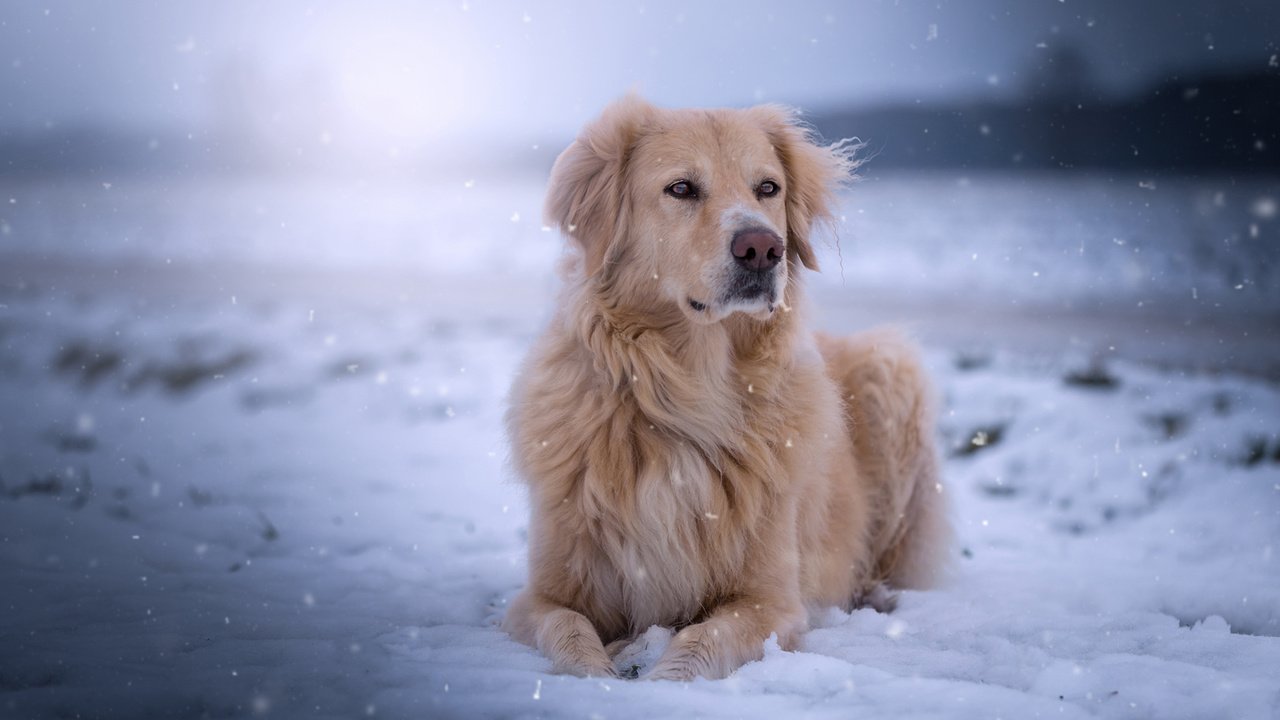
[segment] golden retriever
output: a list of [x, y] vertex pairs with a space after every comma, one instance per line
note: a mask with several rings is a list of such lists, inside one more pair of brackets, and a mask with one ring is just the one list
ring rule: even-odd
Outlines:
[[611, 653], [655, 623], [680, 630], [645, 677], [656, 679], [720, 678], [763, 654], [764, 641], [774, 632], [783, 649], [795, 648], [813, 607], [887, 605], [884, 587], [923, 588], [934, 578], [947, 554], [949, 528], [935, 454], [929, 385], [909, 343], [884, 330], [846, 339], [817, 336], [806, 327], [800, 268], [818, 269], [810, 235], [816, 224], [831, 221], [833, 194], [855, 166], [849, 145], [818, 146], [791, 111], [771, 105], [739, 110], [661, 109], [632, 96], [610, 105], [555, 162], [545, 211], [580, 250], [569, 258], [558, 312], [528, 357], [513, 387], [508, 419], [514, 465], [530, 489], [529, 584], [509, 607], [502, 625], [518, 640], [537, 648], [563, 673], [612, 677]]

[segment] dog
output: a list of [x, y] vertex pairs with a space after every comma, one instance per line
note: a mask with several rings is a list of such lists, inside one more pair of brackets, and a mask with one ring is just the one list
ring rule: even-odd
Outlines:
[[549, 658], [555, 672], [586, 676], [616, 676], [610, 657], [653, 624], [679, 630], [645, 677], [655, 679], [722, 678], [763, 654], [764, 641], [775, 633], [782, 649], [795, 649], [814, 608], [876, 606], [887, 611], [893, 597], [885, 588], [927, 588], [945, 564], [950, 532], [934, 443], [930, 388], [911, 344], [892, 330], [841, 339], [813, 333], [805, 326], [801, 269], [817, 270], [812, 236], [818, 225], [833, 222], [834, 193], [854, 170], [856, 148], [847, 142], [821, 147], [793, 111], [772, 105], [741, 109], [663, 109], [630, 95], [606, 108], [554, 162], [546, 205], [547, 220], [568, 235], [571, 247], [557, 312], [523, 364], [512, 389], [507, 417], [513, 466], [530, 491], [529, 584], [509, 605], [502, 627]]

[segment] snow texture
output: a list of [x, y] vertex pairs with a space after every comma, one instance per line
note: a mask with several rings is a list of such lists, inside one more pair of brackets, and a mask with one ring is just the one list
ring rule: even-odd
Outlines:
[[[237, 192], [28, 184], [1, 189], [0, 300], [0, 717], [572, 717], [944, 717], [1271, 718], [1280, 715], [1280, 395], [1265, 326], [1280, 305], [1273, 220], [1251, 211], [1275, 186], [1213, 186], [980, 178], [958, 182], [939, 177], [863, 183], [847, 200], [842, 254], [824, 257], [827, 274], [811, 277], [819, 325], [844, 331], [894, 317], [917, 326], [943, 401], [939, 432], [958, 533], [953, 574], [937, 591], [903, 593], [895, 613], [818, 611], [798, 653], [765, 643], [764, 656], [723, 681], [655, 682], [550, 676], [547, 660], [497, 629], [504, 607], [525, 581], [527, 498], [508, 468], [501, 416], [514, 369], [549, 311], [559, 239], [536, 224], [541, 181], [447, 189], [357, 187], [337, 201], [329, 188], [252, 187]], [[623, 674], [643, 673], [670, 639], [669, 629], [652, 628], [617, 657]]]

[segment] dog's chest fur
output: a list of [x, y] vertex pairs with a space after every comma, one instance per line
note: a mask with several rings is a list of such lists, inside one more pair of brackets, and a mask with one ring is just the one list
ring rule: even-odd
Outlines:
[[[657, 350], [640, 342], [618, 343], [611, 337], [594, 345], [595, 359], [614, 351], [625, 357], [604, 357], [620, 370], [615, 383], [601, 383], [590, 373], [601, 365], [583, 361], [572, 345], [548, 345], [516, 406], [511, 429], [521, 451], [520, 464], [533, 489], [539, 522], [530, 546], [536, 563], [561, 579], [546, 584], [574, 590], [554, 593], [556, 600], [585, 614], [606, 637], [641, 631], [653, 624], [682, 626], [741, 589], [746, 565], [763, 523], [780, 521], [777, 503], [798, 453], [805, 452], [798, 423], [807, 410], [796, 403], [793, 372], [754, 373], [725, 348], [688, 374]], [[573, 408], [573, 413], [557, 416], [546, 409]]]
[[605, 507], [592, 524], [599, 530], [587, 552], [602, 553], [617, 573], [615, 582], [632, 631], [640, 631], [653, 624], [681, 624], [693, 621], [701, 609], [729, 590], [729, 585], [740, 570], [749, 536], [747, 529], [737, 525], [739, 509], [734, 508], [717, 472], [699, 450], [686, 442], [670, 441], [653, 457], [643, 458], [631, 497], [611, 507]]
[[[573, 582], [595, 587], [590, 594], [601, 606], [582, 608], [601, 628], [621, 622], [624, 632], [639, 632], [654, 624], [677, 626], [696, 621], [701, 613], [736, 592], [760, 522], [773, 509], [771, 485], [784, 475], [781, 453], [787, 452], [783, 420], [776, 404], [762, 403], [753, 410], [744, 399], [729, 393], [722, 400], [740, 404], [743, 422], [733, 425], [734, 437], [719, 445], [704, 439], [701, 444], [661, 428], [631, 402], [623, 402], [599, 433], [608, 439], [620, 433], [618, 426], [625, 417], [627, 442], [605, 441], [585, 450], [589, 461], [574, 495], [561, 510], [578, 516], [569, 521], [583, 528], [567, 566], [578, 569]], [[756, 430], [763, 426], [774, 430], [768, 438]]]

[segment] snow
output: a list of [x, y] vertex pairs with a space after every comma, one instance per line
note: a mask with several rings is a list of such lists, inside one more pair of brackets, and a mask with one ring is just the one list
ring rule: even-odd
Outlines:
[[[516, 365], [548, 314], [560, 239], [538, 224], [541, 178], [436, 185], [176, 184], [26, 182], [0, 187], [0, 225], [0, 495], [0, 717], [179, 717], [1054, 717], [1270, 718], [1280, 714], [1280, 594], [1280, 399], [1271, 326], [1280, 303], [1272, 218], [1259, 210], [1276, 186], [1162, 180], [1152, 191], [1128, 180], [922, 176], [863, 182], [846, 198], [841, 252], [824, 255], [825, 274], [810, 277], [821, 326], [844, 332], [892, 318], [916, 328], [944, 403], [939, 430], [958, 532], [954, 570], [941, 590], [903, 593], [895, 613], [818, 611], [798, 653], [767, 642], [763, 658], [722, 681], [680, 684], [549, 676], [549, 662], [496, 628], [504, 606], [524, 583], [526, 497], [509, 472], [500, 415]], [[639, 673], [656, 661], [671, 632], [653, 627], [618, 657], [619, 670]]]

